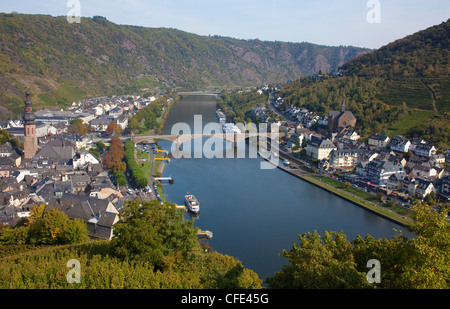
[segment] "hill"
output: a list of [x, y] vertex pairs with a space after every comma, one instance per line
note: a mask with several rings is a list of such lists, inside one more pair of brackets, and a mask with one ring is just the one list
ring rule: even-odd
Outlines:
[[437, 146], [450, 147], [450, 69], [449, 62], [450, 20], [391, 43], [377, 50], [352, 59], [340, 68], [344, 75], [340, 76], [326, 75], [322, 78], [305, 77], [283, 85], [283, 89], [280, 94], [285, 98], [288, 104], [303, 106], [317, 112], [327, 114], [329, 110], [339, 109], [342, 98], [346, 97], [346, 107], [352, 111], [357, 118], [357, 130], [364, 138], [373, 133], [385, 132], [390, 136], [401, 134], [410, 137], [420, 137], [432, 142]]
[[143, 88], [158, 89], [181, 87], [191, 90], [212, 87], [252, 86], [274, 82], [283, 82], [322, 71], [327, 72], [333, 71], [349, 60], [369, 50], [352, 47], [330, 47], [304, 43], [267, 42], [256, 40], [240, 40], [224, 37], [201, 36], [173, 29], [149, 28], [115, 24], [102, 17], [82, 18], [80, 23], [69, 24], [65, 17], [54, 17], [42, 15], [6, 14], [2, 13], [0, 19], [0, 102], [4, 108], [2, 116], [18, 114], [22, 111], [23, 94], [26, 88], [31, 90], [35, 107], [62, 106], [84, 97], [132, 92]]

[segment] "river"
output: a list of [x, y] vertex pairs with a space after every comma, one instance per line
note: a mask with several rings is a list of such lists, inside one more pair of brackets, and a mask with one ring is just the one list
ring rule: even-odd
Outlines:
[[[390, 238], [396, 234], [395, 230], [405, 230], [401, 226], [389, 221], [289, 174], [279, 169], [261, 169], [260, 164], [264, 159], [247, 156], [243, 158], [220, 158], [208, 159], [206, 155], [198, 158], [193, 154], [190, 159], [188, 155], [178, 159], [173, 159], [166, 166], [163, 176], [173, 176], [174, 184], [163, 185], [163, 195], [171, 202], [181, 205], [187, 192], [195, 195], [200, 203], [200, 212], [197, 218], [187, 215], [194, 220], [196, 226], [203, 230], [213, 231], [213, 239], [209, 240], [211, 247], [218, 252], [235, 257], [242, 262], [244, 266], [255, 271], [263, 280], [280, 270], [282, 266], [287, 260], [278, 256], [283, 249], [290, 250], [293, 242], [298, 242], [298, 234], [317, 231], [321, 236], [326, 231], [343, 231], [350, 242], [358, 235], [364, 236], [369, 234], [376, 238]], [[203, 126], [211, 122], [217, 122], [215, 101], [213, 96], [186, 96], [174, 104], [165, 126], [163, 134], [170, 134], [173, 126], [181, 122], [189, 124], [193, 133], [194, 115], [202, 115]], [[172, 149], [172, 142], [160, 140], [159, 145], [168, 151]], [[199, 151], [200, 147], [195, 148], [195, 142], [190, 142], [192, 151]], [[228, 142], [223, 142], [226, 147], [234, 147]]]

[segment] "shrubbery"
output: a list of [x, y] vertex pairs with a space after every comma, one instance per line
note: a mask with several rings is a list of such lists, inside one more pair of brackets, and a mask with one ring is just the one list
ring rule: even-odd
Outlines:
[[[120, 222], [115, 225], [115, 236], [112, 241], [92, 241], [81, 244], [60, 246], [0, 245], [0, 289], [34, 289], [57, 288], [100, 289], [208, 289], [229, 288], [238, 289], [261, 288], [262, 281], [255, 272], [243, 267], [241, 262], [231, 257], [214, 252], [209, 254], [196, 239], [196, 229], [190, 221], [184, 219], [183, 214], [171, 204], [162, 205], [157, 201], [143, 203], [137, 199], [131, 202], [125, 203]], [[66, 264], [73, 258], [80, 263], [80, 283], [68, 283], [67, 276], [70, 269]], [[40, 219], [31, 219], [32, 224], [41, 227], [57, 226], [53, 224], [41, 224]], [[44, 228], [42, 236], [47, 239], [49, 229]], [[38, 218], [41, 210], [39, 207], [33, 218]]]
[[134, 142], [128, 140], [125, 144], [125, 155], [124, 155], [127, 166], [137, 186], [141, 187], [142, 188], [146, 187], [148, 184], [148, 179], [149, 175], [147, 175], [145, 171], [142, 167], [142, 166], [137, 163], [135, 159], [135, 146]]
[[36, 205], [31, 211], [31, 217], [23, 220], [22, 223], [14, 228], [8, 226], [0, 229], [0, 245], [42, 244], [47, 245], [72, 244], [84, 242], [88, 240], [88, 232], [86, 224], [83, 220], [79, 219], [72, 220], [68, 218], [66, 214], [56, 209], [45, 210], [47, 206], [43, 204], [39, 206]]

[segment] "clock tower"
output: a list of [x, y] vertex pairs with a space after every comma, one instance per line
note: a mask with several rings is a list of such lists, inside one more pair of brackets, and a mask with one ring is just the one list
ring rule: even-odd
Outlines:
[[32, 110], [32, 103], [30, 99], [30, 94], [27, 90], [26, 94], [25, 107], [25, 114], [23, 115], [24, 125], [24, 137], [23, 141], [24, 147], [24, 158], [28, 159], [35, 156], [38, 149], [36, 131], [35, 116]]

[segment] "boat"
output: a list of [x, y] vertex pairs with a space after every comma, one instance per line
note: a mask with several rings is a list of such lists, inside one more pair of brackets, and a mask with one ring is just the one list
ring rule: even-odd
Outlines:
[[287, 160], [285, 160], [284, 163], [285, 165], [289, 165], [291, 163]]
[[199, 208], [199, 203], [197, 199], [194, 195], [190, 194], [186, 194], [188, 195], [185, 195], [185, 199], [184, 202], [189, 211], [190, 211], [194, 213], [198, 213], [200, 209]]
[[213, 233], [210, 231], [206, 231], [198, 230], [197, 235], [198, 238], [205, 238], [212, 239], [213, 237]]
[[226, 117], [224, 113], [222, 111], [218, 110], [216, 112], [216, 116], [220, 123], [225, 123], [226, 121]]

